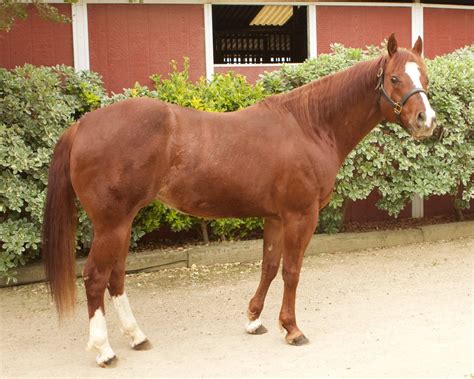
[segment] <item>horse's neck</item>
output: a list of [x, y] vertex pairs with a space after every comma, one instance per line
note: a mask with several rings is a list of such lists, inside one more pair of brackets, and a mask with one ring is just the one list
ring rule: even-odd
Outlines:
[[288, 101], [287, 106], [297, 119], [300, 118], [300, 123], [309, 129], [317, 139], [321, 136], [334, 138], [341, 163], [350, 152], [383, 118], [378, 104], [379, 94], [375, 89], [378, 69], [382, 63], [382, 57], [375, 60], [360, 63], [346, 70], [314, 82], [295, 91], [293, 101]]

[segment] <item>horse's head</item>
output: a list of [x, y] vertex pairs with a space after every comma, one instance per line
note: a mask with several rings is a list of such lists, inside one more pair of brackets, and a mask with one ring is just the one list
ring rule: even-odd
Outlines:
[[428, 84], [428, 79], [422, 55], [422, 41], [419, 36], [412, 49], [408, 50], [398, 48], [398, 43], [393, 33], [389, 38], [387, 45], [388, 56], [383, 67], [380, 67], [378, 74], [378, 83], [377, 88], [381, 91], [380, 103], [381, 111], [387, 121], [397, 122], [417, 140], [431, 136], [436, 125], [436, 116], [430, 104], [427, 96]]

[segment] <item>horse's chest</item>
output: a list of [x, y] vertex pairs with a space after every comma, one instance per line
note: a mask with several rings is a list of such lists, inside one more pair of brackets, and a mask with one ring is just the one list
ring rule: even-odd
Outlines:
[[330, 147], [317, 148], [313, 161], [314, 173], [321, 204], [322, 207], [326, 205], [329, 201], [334, 188], [337, 175], [340, 168], [340, 164], [336, 150]]

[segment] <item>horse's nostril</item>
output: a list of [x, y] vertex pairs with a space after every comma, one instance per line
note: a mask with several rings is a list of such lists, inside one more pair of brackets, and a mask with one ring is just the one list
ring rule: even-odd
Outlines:
[[425, 123], [427, 119], [426, 113], [424, 112], [419, 112], [417, 116], [417, 122], [419, 126], [423, 126]]

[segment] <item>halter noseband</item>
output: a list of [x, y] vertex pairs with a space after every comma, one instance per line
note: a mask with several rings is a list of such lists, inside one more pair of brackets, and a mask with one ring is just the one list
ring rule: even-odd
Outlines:
[[397, 121], [402, 126], [402, 122], [400, 116], [401, 113], [405, 104], [411, 96], [417, 93], [426, 93], [426, 91], [422, 88], [415, 87], [410, 91], [403, 96], [400, 102], [395, 102], [386, 92], [383, 85], [384, 79], [384, 71], [382, 67], [380, 67], [377, 74], [378, 81], [377, 82], [376, 90], [378, 89], [386, 100], [392, 105], [394, 113], [395, 113]]

